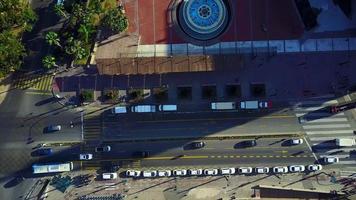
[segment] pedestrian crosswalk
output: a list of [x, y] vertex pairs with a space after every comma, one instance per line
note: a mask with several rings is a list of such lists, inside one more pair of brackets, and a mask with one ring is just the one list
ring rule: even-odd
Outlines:
[[85, 116], [84, 119], [84, 127], [83, 125], [84, 131], [84, 141], [93, 140], [100, 140], [101, 138], [101, 134], [102, 122], [101, 117], [100, 115], [97, 115], [93, 116]]
[[356, 160], [351, 158], [351, 152], [356, 149], [356, 148], [338, 148], [335, 144], [335, 138], [350, 138], [355, 139], [355, 135], [353, 135], [353, 131], [348, 118], [347, 117], [344, 112], [334, 114], [330, 112], [330, 106], [338, 103], [338, 100], [334, 100], [319, 98], [321, 99], [315, 99], [298, 102], [291, 102], [291, 105], [303, 129], [311, 142], [311, 147], [314, 152], [321, 158], [328, 156], [334, 156], [339, 157], [340, 161], [338, 164], [356, 164]]
[[13, 80], [13, 88], [21, 89], [25, 90], [26, 89], [30, 89], [44, 91], [51, 91], [52, 85], [52, 81], [53, 75], [47, 74], [33, 74], [31, 75], [20, 75], [16, 76]]

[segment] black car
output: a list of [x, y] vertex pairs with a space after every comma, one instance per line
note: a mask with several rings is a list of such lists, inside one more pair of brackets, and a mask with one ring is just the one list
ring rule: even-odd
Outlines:
[[191, 148], [196, 149], [203, 148], [205, 146], [205, 142], [200, 141], [198, 142], [193, 142], [190, 144]]
[[133, 152], [132, 156], [138, 158], [145, 158], [149, 157], [150, 153], [151, 152], [145, 151], [135, 151], [137, 152]]
[[241, 147], [253, 147], [257, 145], [257, 144], [256, 140], [247, 140], [245, 141], [241, 141], [243, 142], [239, 143]]

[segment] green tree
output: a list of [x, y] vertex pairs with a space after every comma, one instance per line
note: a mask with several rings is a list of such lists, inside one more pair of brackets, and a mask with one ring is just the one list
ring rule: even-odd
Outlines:
[[48, 55], [46, 56], [42, 59], [42, 63], [45, 68], [49, 69], [54, 67], [57, 66], [56, 63], [55, 57], [52, 56], [52, 55]]
[[118, 8], [114, 8], [116, 9], [109, 10], [105, 16], [103, 20], [103, 24], [108, 27], [112, 30], [119, 33], [125, 31], [128, 27], [128, 20], [121, 10]]
[[4, 30], [12, 28], [22, 27], [25, 31], [28, 31], [32, 29], [32, 25], [37, 19], [37, 17], [33, 10], [30, 7], [27, 1], [21, 0], [1, 0], [0, 7], [0, 30]]
[[62, 47], [60, 43], [59, 37], [57, 33], [55, 32], [50, 31], [52, 32], [47, 32], [45, 36], [46, 41], [49, 45], [53, 46], [51, 45], [55, 45], [61, 47]]
[[20, 68], [22, 61], [23, 57], [26, 55], [24, 46], [22, 44], [20, 40], [10, 31], [5, 31], [0, 33], [0, 76], [4, 76], [5, 75]]
[[69, 17], [68, 16], [63, 4], [56, 4], [53, 8], [56, 14], [65, 18]]
[[90, 36], [93, 32], [93, 30], [91, 26], [87, 24], [88, 25], [84, 24], [80, 24], [80, 26], [78, 30], [79, 36], [82, 39], [87, 43], [89, 40]]
[[68, 54], [73, 56], [74, 60], [82, 59], [88, 55], [88, 51], [84, 48], [83, 47], [83, 43], [79, 40], [74, 39], [69, 37], [68, 42], [65, 48], [65, 52]]

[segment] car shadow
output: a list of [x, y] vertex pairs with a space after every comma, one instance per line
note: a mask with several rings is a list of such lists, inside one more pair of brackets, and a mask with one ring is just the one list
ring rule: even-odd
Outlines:
[[19, 184], [24, 180], [24, 178], [20, 176], [17, 176], [15, 177], [5, 184], [4, 185], [3, 187], [5, 188], [9, 188], [14, 187]]
[[36, 103], [35, 102], [35, 106], [41, 106], [47, 104], [51, 102], [53, 102], [57, 99], [55, 97], [51, 97], [40, 101]]

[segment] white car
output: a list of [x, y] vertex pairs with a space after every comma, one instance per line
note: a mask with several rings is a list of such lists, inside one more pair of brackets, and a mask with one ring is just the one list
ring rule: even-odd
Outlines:
[[127, 170], [126, 172], [126, 176], [129, 177], [139, 177], [141, 175], [141, 171], [133, 170]]
[[91, 160], [93, 158], [93, 154], [80, 154], [79, 157], [80, 160]]
[[161, 177], [167, 177], [171, 176], [171, 171], [169, 170], [161, 170], [163, 171], [158, 171], [158, 176]]
[[309, 171], [318, 171], [322, 170], [322, 165], [318, 164], [314, 164], [312, 165], [308, 165], [307, 168]]
[[288, 173], [288, 167], [284, 166], [276, 166], [278, 167], [273, 167], [273, 172], [276, 173]]
[[178, 176], [186, 176], [187, 174], [187, 170], [183, 169], [179, 170], [173, 170], [173, 175]]
[[303, 139], [299, 138], [295, 139], [291, 139], [291, 143], [292, 145], [296, 145], [303, 144]]
[[217, 175], [218, 174], [218, 170], [216, 169], [205, 169], [204, 172], [205, 175]]
[[251, 174], [252, 172], [252, 167], [240, 167], [238, 170], [240, 174]]
[[289, 171], [292, 172], [301, 172], [305, 171], [305, 166], [303, 165], [291, 165], [293, 166], [289, 166]]
[[267, 167], [256, 167], [255, 170], [256, 173], [260, 174], [269, 173], [269, 168]]
[[222, 175], [226, 175], [235, 174], [236, 170], [235, 168], [222, 168], [221, 167], [220, 172]]
[[189, 175], [202, 175], [203, 171], [202, 169], [189, 169], [188, 172]]
[[104, 173], [103, 172], [102, 177], [104, 180], [116, 179], [117, 177], [117, 173]]
[[339, 162], [339, 158], [338, 157], [328, 156], [326, 157], [324, 157], [324, 162], [328, 164], [334, 163], [338, 163]]
[[143, 171], [143, 177], [156, 177], [157, 175], [157, 171]]

